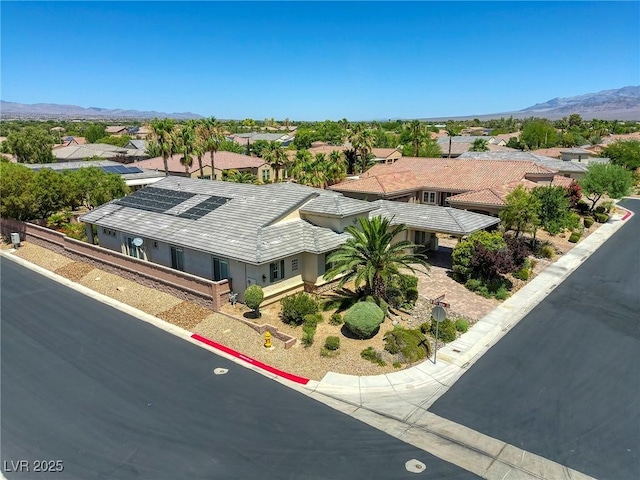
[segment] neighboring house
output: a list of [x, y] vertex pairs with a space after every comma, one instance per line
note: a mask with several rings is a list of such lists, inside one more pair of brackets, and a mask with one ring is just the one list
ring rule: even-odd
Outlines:
[[402, 157], [402, 152], [395, 148], [373, 148], [371, 153], [374, 155], [376, 163], [391, 164], [395, 162]]
[[392, 224], [405, 223], [410, 230], [402, 237], [418, 241], [428, 247], [437, 247], [434, 233], [441, 232], [460, 237], [497, 224], [496, 218], [455, 209], [418, 205], [405, 205], [392, 202], [367, 202], [351, 199], [337, 193], [288, 183], [279, 183], [260, 186], [216, 181], [207, 182], [170, 176], [149, 187], [101, 206], [80, 218], [87, 226], [88, 237], [93, 241], [92, 226], [97, 226], [99, 246], [212, 280], [229, 279], [231, 287], [242, 302], [244, 290], [253, 283], [262, 286], [268, 303], [294, 291], [312, 291], [327, 282], [322, 277], [329, 267], [328, 256], [351, 237], [344, 228], [358, 223], [358, 218], [380, 215], [390, 219]]
[[513, 162], [516, 161], [533, 162], [537, 164], [556, 171], [560, 175], [575, 179], [583, 177], [587, 170], [588, 165], [583, 162], [563, 161], [531, 152], [514, 150], [510, 152], [465, 152], [457, 158], [466, 159]]
[[454, 158], [459, 156], [469, 151], [472, 147], [475, 140], [479, 139], [486, 140], [488, 151], [493, 152], [503, 152], [518, 151], [505, 146], [507, 144], [488, 136], [474, 136], [466, 135], [464, 136], [455, 136], [451, 137], [445, 136], [440, 136], [436, 139], [437, 143], [442, 151], [442, 157], [449, 157], [449, 142], [451, 139], [451, 157]]
[[133, 139], [126, 143], [124, 147], [125, 148], [139, 150], [142, 152], [146, 152], [147, 145], [147, 141], [145, 140], [137, 139]]
[[[403, 157], [391, 165], [376, 165], [360, 177], [327, 187], [350, 197], [366, 200], [377, 200], [382, 199], [408, 203], [419, 203], [432, 205], [447, 206], [449, 198], [458, 194], [488, 189], [526, 180], [539, 184], [551, 184], [556, 176], [556, 171], [533, 162], [465, 159], [460, 158], [452, 159]], [[486, 212], [495, 213], [485, 209]]]
[[137, 127], [133, 126], [127, 128], [127, 134], [136, 138], [144, 140], [148, 138], [152, 133], [151, 129], [146, 126]]
[[[267, 183], [275, 180], [275, 172], [272, 167], [265, 163], [261, 158], [225, 151], [218, 151], [214, 156], [215, 176], [215, 180], [222, 180], [225, 172], [228, 172], [232, 170], [249, 173], [256, 176], [258, 180]], [[203, 170], [203, 174], [201, 175], [197, 157], [193, 155], [193, 162], [186, 173], [184, 166], [180, 162], [182, 154], [176, 154], [168, 159], [169, 175], [206, 179], [211, 179], [212, 174], [211, 167], [211, 154], [208, 152], [202, 156]], [[156, 157], [135, 163], [140, 167], [164, 172], [164, 161], [162, 157]]]
[[250, 132], [252, 133], [239, 133], [230, 135], [228, 138], [242, 146], [250, 145], [259, 140], [271, 142], [277, 142], [285, 147], [290, 145], [294, 138], [292, 134], [274, 133]]
[[53, 153], [58, 162], [75, 161], [81, 161], [93, 157], [99, 157], [106, 160], [115, 160], [123, 163], [127, 163], [146, 158], [146, 154], [136, 149], [129, 149], [107, 144], [82, 144], [78, 145], [60, 146], [53, 148]]
[[57, 145], [53, 145], [53, 149], [65, 147], [70, 146], [74, 146], [85, 145], [86, 141], [84, 137], [79, 137], [67, 136], [62, 139], [62, 143]]
[[550, 182], [534, 182], [525, 178], [519, 181], [513, 182], [484, 189], [472, 191], [452, 196], [448, 198], [448, 202], [452, 207], [471, 211], [484, 214], [497, 216], [499, 212], [506, 204], [506, 196], [519, 186], [522, 186], [528, 190], [545, 185], [567, 187], [574, 181], [566, 177], [555, 175]]
[[80, 161], [59, 163], [43, 164], [22, 164], [33, 170], [39, 170], [43, 168], [48, 168], [57, 171], [67, 171], [90, 167], [97, 167], [108, 173], [114, 173], [120, 175], [132, 191], [154, 183], [164, 178], [165, 175], [155, 171], [139, 168], [132, 165], [123, 165], [122, 163], [106, 160], [99, 160], [95, 161]]
[[117, 136], [126, 134], [130, 133], [128, 127], [124, 126], [107, 126], [105, 129], [105, 133], [108, 135]]
[[576, 161], [580, 162], [598, 156], [591, 151], [583, 148], [570, 148], [568, 149], [562, 149], [560, 152], [561, 156], [561, 160], [566, 161]]

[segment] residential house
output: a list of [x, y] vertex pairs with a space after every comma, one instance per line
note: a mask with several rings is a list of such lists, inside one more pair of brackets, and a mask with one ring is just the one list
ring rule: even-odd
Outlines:
[[282, 133], [273, 133], [252, 132], [248, 133], [238, 133], [228, 136], [229, 139], [244, 147], [250, 146], [256, 141], [261, 140], [271, 142], [277, 142], [286, 147], [290, 145], [294, 138], [294, 135]]
[[374, 159], [376, 163], [389, 164], [393, 163], [402, 157], [402, 152], [395, 148], [373, 148], [371, 153], [375, 157]]
[[124, 165], [118, 162], [106, 160], [95, 160], [93, 161], [78, 161], [58, 163], [42, 164], [23, 164], [27, 167], [36, 171], [44, 168], [48, 168], [57, 171], [65, 171], [76, 170], [81, 168], [94, 167], [99, 168], [107, 173], [111, 173], [120, 175], [130, 189], [134, 191], [145, 186], [152, 184], [164, 178], [165, 174], [152, 170], [148, 170], [130, 165]]
[[70, 146], [75, 146], [84, 145], [87, 143], [85, 138], [83, 137], [66, 136], [62, 139], [62, 143], [57, 145], [53, 145], [53, 149], [65, 147]]
[[575, 179], [583, 177], [587, 170], [588, 166], [585, 162], [569, 161], [564, 161], [541, 155], [531, 152], [515, 150], [510, 152], [465, 152], [457, 158], [466, 159], [513, 162], [514, 161], [532, 162], [555, 171], [560, 175]]
[[142, 152], [146, 152], [147, 145], [147, 141], [146, 140], [138, 139], [133, 139], [126, 143], [124, 147], [125, 148], [138, 150]]
[[124, 135], [129, 133], [128, 128], [129, 127], [118, 125], [114, 126], [108, 126], [105, 128], [105, 132], [107, 135], [114, 136], [119, 136]]
[[121, 163], [129, 163], [146, 158], [146, 154], [136, 149], [129, 149], [107, 144], [75, 144], [58, 146], [53, 148], [53, 153], [58, 162], [80, 161], [95, 157], [107, 160], [119, 161]]
[[405, 223], [409, 229], [402, 237], [416, 240], [428, 247], [437, 248], [436, 232], [460, 236], [498, 224], [497, 218], [456, 209], [422, 205], [408, 205], [385, 201], [365, 202], [346, 197], [338, 193], [289, 183], [255, 185], [216, 181], [204, 182], [194, 179], [171, 176], [128, 196], [103, 205], [80, 218], [87, 226], [88, 237], [92, 240], [93, 226], [97, 227], [98, 242], [102, 247], [212, 280], [229, 279], [231, 286], [242, 302], [244, 290], [255, 283], [263, 288], [267, 302], [274, 301], [284, 295], [305, 289], [311, 291], [327, 282], [322, 277], [329, 267], [328, 256], [351, 237], [344, 228], [357, 224], [359, 218], [377, 216], [389, 218], [392, 224]]
[[466, 135], [462, 136], [455, 136], [451, 137], [445, 136], [440, 136], [436, 138], [437, 143], [441, 149], [443, 157], [449, 157], [449, 146], [451, 140], [451, 150], [450, 154], [451, 158], [457, 157], [469, 151], [477, 139], [486, 140], [488, 151], [493, 152], [504, 152], [517, 151], [517, 150], [504, 146], [501, 141], [497, 140], [493, 137], [487, 136], [475, 136]]
[[[225, 173], [232, 171], [245, 172], [256, 176], [258, 180], [266, 183], [275, 180], [275, 172], [272, 167], [264, 162], [261, 158], [225, 151], [218, 151], [214, 156], [215, 179], [222, 180]], [[168, 159], [169, 175], [206, 179], [211, 179], [212, 174], [211, 167], [211, 153], [208, 152], [203, 155], [202, 160], [203, 168], [201, 174], [199, 160], [194, 156], [191, 166], [186, 170], [180, 161], [182, 154], [175, 154]], [[164, 172], [164, 161], [162, 157], [157, 157], [145, 160], [135, 163], [140, 167]]]
[[[449, 205], [448, 199], [455, 195], [495, 188], [526, 180], [539, 185], [553, 184], [557, 171], [533, 162], [515, 161], [464, 159], [460, 157], [454, 159], [403, 157], [391, 165], [376, 165], [359, 177], [328, 187], [332, 190], [340, 192], [349, 197], [371, 201], [382, 199], [400, 202], [445, 206]], [[495, 214], [495, 209], [483, 208], [482, 213]], [[459, 202], [450, 206], [468, 208]], [[472, 206], [471, 210], [481, 210]]]

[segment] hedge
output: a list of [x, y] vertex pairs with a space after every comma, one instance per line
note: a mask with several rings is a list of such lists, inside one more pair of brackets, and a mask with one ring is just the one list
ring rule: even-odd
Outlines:
[[380, 307], [374, 303], [368, 302], [358, 302], [348, 309], [344, 316], [344, 323], [346, 328], [356, 336], [362, 339], [371, 338], [378, 330], [380, 325], [384, 319], [384, 313]]

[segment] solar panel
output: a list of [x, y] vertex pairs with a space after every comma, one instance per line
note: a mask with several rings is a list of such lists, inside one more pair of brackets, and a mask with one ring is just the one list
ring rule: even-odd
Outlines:
[[207, 199], [203, 201], [191, 208], [178, 215], [180, 217], [189, 219], [196, 220], [213, 211], [226, 203], [231, 199], [227, 197], [212, 196]]
[[133, 174], [136, 173], [142, 173], [142, 171], [140, 168], [136, 167], [123, 167], [127, 170], [125, 173]]
[[116, 201], [115, 203], [119, 205], [135, 208], [158, 213], [163, 213], [196, 195], [194, 193], [170, 190], [151, 187], [146, 187]]

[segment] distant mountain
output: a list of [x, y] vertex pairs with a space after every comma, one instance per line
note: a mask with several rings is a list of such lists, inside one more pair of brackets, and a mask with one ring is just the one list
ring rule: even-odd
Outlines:
[[522, 110], [490, 114], [473, 115], [454, 117], [429, 118], [432, 120], [463, 120], [476, 118], [483, 120], [513, 116], [514, 118], [539, 117], [555, 120], [573, 114], [578, 114], [585, 120], [597, 119], [608, 120], [640, 120], [640, 86], [630, 86], [621, 88], [603, 91], [565, 98], [555, 98], [545, 102], [536, 104]]
[[148, 119], [155, 118], [194, 119], [203, 118], [202, 116], [191, 112], [172, 113], [168, 113], [153, 111], [141, 111], [130, 109], [108, 109], [97, 107], [92, 107], [86, 108], [74, 105], [65, 105], [44, 103], [32, 104], [24, 104], [4, 101], [0, 101], [0, 114], [2, 118], [28, 118], [43, 119], [54, 118], [63, 119], [98, 119], [102, 120], [111, 119], [115, 120], [120, 119]]

